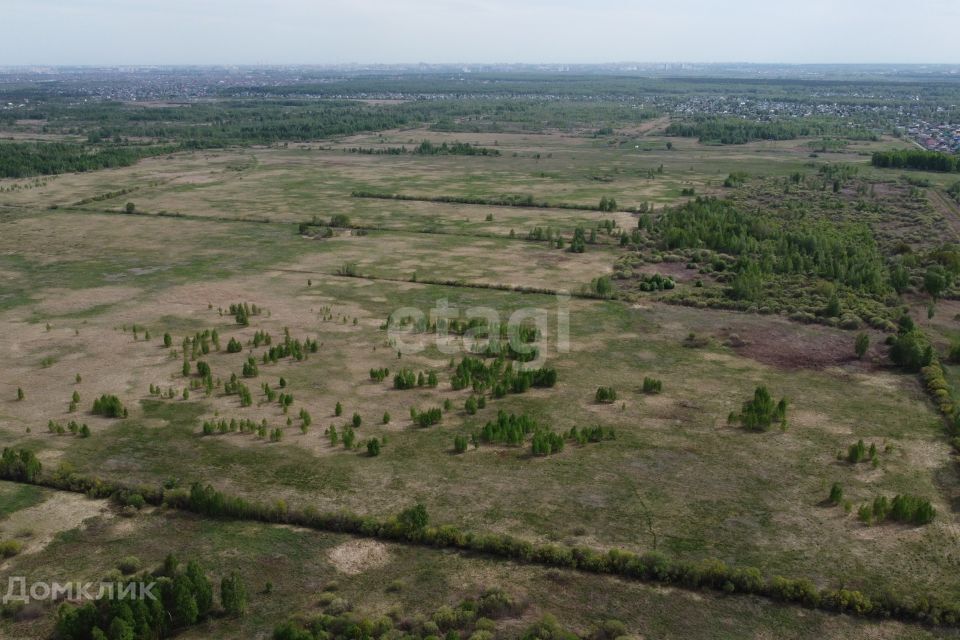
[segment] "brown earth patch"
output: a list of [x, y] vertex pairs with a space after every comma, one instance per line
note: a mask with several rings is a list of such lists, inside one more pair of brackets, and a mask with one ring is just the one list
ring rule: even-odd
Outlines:
[[350, 575], [356, 575], [384, 565], [390, 560], [389, 549], [384, 544], [371, 540], [351, 540], [335, 547], [329, 553], [329, 560], [338, 571]]
[[[0, 538], [11, 538], [19, 536], [24, 546], [21, 554], [35, 553], [44, 549], [58, 533], [79, 527], [87, 519], [100, 516], [112, 516], [108, 509], [106, 500], [92, 500], [83, 495], [65, 492], [51, 492], [46, 500], [39, 504], [13, 513], [0, 524]], [[1, 569], [15, 560], [14, 559], [0, 565]]]
[[853, 335], [817, 326], [807, 326], [784, 322], [767, 323], [759, 332], [756, 326], [734, 325], [722, 328], [717, 335], [719, 340], [729, 345], [737, 354], [765, 364], [788, 369], [804, 368], [819, 369], [851, 363], [856, 360], [853, 350]]

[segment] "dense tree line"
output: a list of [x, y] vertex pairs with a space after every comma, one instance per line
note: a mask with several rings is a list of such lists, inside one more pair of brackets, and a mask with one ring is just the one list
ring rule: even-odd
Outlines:
[[447, 142], [437, 145], [425, 140], [415, 148], [414, 153], [421, 155], [455, 155], [478, 156], [500, 156], [499, 150], [472, 145], [468, 143], [455, 142], [448, 144]]
[[514, 194], [495, 197], [469, 196], [421, 196], [366, 190], [354, 190], [350, 195], [355, 198], [380, 199], [478, 205], [519, 207], [528, 208], [551, 208], [596, 211], [611, 210], [609, 209], [600, 209], [600, 205], [552, 202], [536, 199], [530, 194], [522, 195]]
[[792, 120], [758, 121], [735, 118], [722, 118], [706, 116], [692, 121], [671, 123], [666, 130], [667, 135], [682, 137], [697, 137], [701, 143], [742, 144], [757, 140], [790, 140], [802, 137], [808, 137], [839, 133], [849, 138], [864, 139], [875, 139], [876, 135], [862, 128], [847, 126], [835, 120], [812, 119]]
[[41, 175], [91, 171], [100, 169], [130, 166], [145, 157], [167, 154], [176, 149], [170, 146], [98, 146], [59, 142], [13, 143], [4, 141], [0, 146], [0, 178], [20, 178]]
[[698, 198], [662, 214], [652, 228], [663, 249], [706, 248], [740, 257], [733, 269], [738, 276], [732, 280], [730, 295], [735, 298], [752, 299], [759, 295], [764, 280], [768, 274], [808, 274], [835, 281], [868, 293], [881, 294], [889, 289], [889, 278], [883, 258], [869, 229], [861, 224], [840, 225], [835, 223], [797, 221], [787, 228], [779, 220], [758, 212], [745, 212], [733, 206], [730, 202], [711, 198]]
[[960, 160], [957, 156], [936, 151], [929, 151], [917, 149], [904, 149], [902, 150], [879, 151], [873, 152], [871, 161], [873, 166], [882, 168], [913, 169], [942, 172], [955, 172], [960, 171]]
[[[730, 567], [718, 560], [706, 559], [696, 562], [672, 559], [657, 550], [641, 554], [615, 549], [604, 552], [582, 547], [573, 548], [554, 544], [535, 544], [503, 534], [466, 533], [451, 525], [428, 526], [425, 512], [423, 519], [391, 518], [384, 521], [343, 512], [321, 513], [314, 510], [294, 511], [281, 504], [267, 505], [220, 493], [211, 487], [195, 484], [189, 489], [140, 489], [146, 502], [155, 505], [162, 504], [213, 517], [293, 524], [324, 531], [354, 534], [438, 547], [459, 549], [548, 566], [571, 568], [589, 572], [607, 574], [693, 589], [711, 589], [719, 592], [761, 595], [775, 600], [833, 612], [951, 625], [960, 624], [960, 603], [941, 597], [897, 594], [892, 588], [873, 595], [844, 588], [827, 588], [820, 590], [810, 581], [779, 576], [765, 577], [759, 569], [751, 567]], [[0, 461], [0, 478], [84, 493], [94, 497], [108, 497], [128, 490], [121, 485], [68, 473], [42, 474], [40, 462], [28, 452], [5, 449]], [[23, 463], [33, 471], [23, 474]]]

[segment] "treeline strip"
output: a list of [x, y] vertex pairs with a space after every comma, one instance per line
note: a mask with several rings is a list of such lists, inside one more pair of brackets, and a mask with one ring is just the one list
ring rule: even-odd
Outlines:
[[[240, 218], [228, 216], [208, 216], [196, 214], [186, 214], [178, 212], [161, 211], [152, 213], [138, 210], [132, 213], [121, 210], [111, 209], [97, 209], [73, 205], [51, 205], [48, 209], [52, 211], [66, 211], [91, 215], [136, 216], [142, 217], [171, 218], [195, 221], [232, 223], [263, 224], [275, 224], [292, 225], [291, 221], [271, 220], [267, 218]], [[11, 209], [25, 209], [18, 205], [8, 205], [0, 204], [0, 207]]]
[[908, 150], [877, 151], [872, 154], [871, 162], [873, 166], [881, 168], [912, 169], [942, 172], [960, 172], [960, 157], [942, 152], [912, 149]]
[[[571, 203], [554, 203], [542, 200], [535, 200], [532, 195], [520, 195], [493, 197], [465, 196], [433, 196], [413, 195], [361, 190], [356, 190], [351, 193], [351, 197], [358, 198], [412, 201], [453, 204], [531, 208], [543, 208], [611, 212], [598, 205]], [[631, 208], [615, 209], [615, 211], [629, 213], [640, 213], [639, 209]]]
[[23, 178], [41, 175], [50, 175], [129, 166], [144, 158], [172, 153], [183, 149], [183, 145], [139, 146], [130, 145], [116, 146], [104, 146], [57, 142], [19, 143], [0, 142], [0, 178]]
[[320, 531], [349, 534], [421, 546], [452, 549], [549, 567], [577, 570], [681, 587], [760, 596], [813, 609], [876, 618], [895, 618], [903, 621], [955, 626], [960, 622], [960, 602], [940, 602], [936, 595], [902, 596], [888, 591], [872, 595], [845, 588], [818, 590], [811, 580], [786, 578], [781, 576], [765, 577], [759, 569], [752, 567], [732, 568], [716, 558], [694, 562], [672, 559], [656, 551], [641, 554], [615, 549], [607, 551], [553, 544], [536, 544], [505, 534], [480, 534], [462, 531], [453, 525], [412, 526], [402, 518], [391, 518], [385, 521], [346, 512], [322, 513], [310, 507], [301, 511], [288, 509], [284, 503], [271, 506], [228, 495], [196, 482], [190, 489], [132, 488], [116, 483], [69, 474], [44, 475], [34, 455], [30, 451], [4, 449], [0, 467], [0, 479], [83, 493], [95, 498], [111, 498], [124, 503], [137, 493], [149, 504], [162, 505], [208, 517], [300, 526]]
[[565, 291], [542, 287], [536, 287], [498, 283], [479, 283], [448, 279], [396, 278], [385, 276], [374, 276], [351, 273], [340, 272], [318, 274], [336, 277], [357, 278], [374, 281], [400, 282], [439, 286], [496, 290], [527, 294], [558, 295], [568, 295], [575, 298], [594, 299], [615, 299], [614, 295], [606, 295], [589, 291]]

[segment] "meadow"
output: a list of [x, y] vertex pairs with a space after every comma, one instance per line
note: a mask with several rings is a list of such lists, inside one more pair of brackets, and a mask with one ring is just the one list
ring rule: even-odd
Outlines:
[[[133, 491], [186, 490], [195, 482], [252, 502], [389, 520], [415, 503], [425, 506], [432, 524], [571, 548], [661, 553], [672, 561], [697, 564], [712, 559], [829, 588], [951, 603], [960, 601], [955, 507], [960, 491], [949, 428], [919, 374], [890, 362], [890, 342], [904, 313], [931, 339], [951, 381], [957, 374], [948, 354], [958, 335], [952, 279], [931, 302], [925, 272], [958, 238], [960, 215], [942, 173], [873, 168], [870, 154], [909, 144], [891, 137], [851, 141], [811, 157], [819, 137], [720, 146], [665, 134], [669, 118], [648, 119], [650, 126], [625, 125], [599, 137], [592, 127], [524, 132], [443, 132], [424, 124], [305, 141], [186, 150], [145, 158], [129, 166], [0, 182], [0, 435], [5, 447], [33, 451], [46, 473], [118, 483]], [[242, 618], [212, 616], [178, 637], [266, 637], [285, 619], [348, 607], [368, 617], [384, 616], [420, 635], [437, 635], [425, 622], [438, 609], [501, 587], [515, 603], [495, 624], [496, 636], [515, 637], [547, 614], [581, 637], [953, 637], [956, 622], [934, 618], [885, 621], [774, 602], [769, 598], [548, 567], [474, 553], [279, 524], [207, 517], [165, 505], [137, 505], [4, 482], [0, 488], [0, 540], [21, 540], [23, 550], [0, 563], [0, 585], [9, 577], [95, 579], [134, 555], [143, 569], [157, 567], [169, 553], [200, 560], [215, 579], [236, 570], [248, 585], [248, 613]], [[886, 265], [903, 264], [910, 280], [903, 291], [866, 292], [811, 273], [767, 271], [759, 296], [736, 307], [727, 296], [736, 257], [707, 245], [664, 247], [655, 223], [698, 196], [724, 198], [745, 211], [763, 208], [778, 224], [866, 225]], [[466, 318], [468, 309], [491, 308], [503, 324], [515, 311], [542, 310], [546, 322], [540, 350], [557, 383], [516, 393], [453, 383], [470, 341], [452, 351], [420, 327], [425, 349], [401, 354], [390, 318], [400, 308], [431, 313], [439, 304]], [[561, 451], [543, 456], [523, 444], [474, 440], [500, 411], [528, 417], [547, 433], [602, 427], [614, 436], [590, 442], [567, 437]], [[928, 525], [862, 520], [858, 508], [895, 495], [919, 496], [937, 512]], [[786, 419], [766, 431], [748, 430], [736, 417], [761, 385], [788, 401]], [[55, 605], [5, 610], [0, 634], [43, 638], [54, 632]], [[388, 153], [426, 141], [496, 149], [497, 156]], [[553, 206], [510, 206], [436, 201], [510, 196]], [[93, 401], [114, 395], [126, 410], [118, 418], [92, 414]], [[404, 369], [438, 380], [401, 390], [393, 378]], [[836, 189], [823, 179], [825, 165], [855, 168]], [[860, 440], [877, 451], [869, 462], [849, 462], [847, 451]], [[834, 298], [856, 317], [845, 329], [841, 313], [819, 313]], [[435, 407], [443, 413], [439, 423], [422, 427], [416, 416]], [[671, 279], [668, 291], [644, 286], [656, 274]], [[598, 401], [600, 387], [614, 389], [615, 401]], [[295, 342], [303, 357], [272, 349]], [[870, 343], [859, 358], [854, 343], [862, 333]], [[578, 227], [587, 239], [582, 252], [573, 251]], [[617, 200], [611, 211], [591, 210], [608, 197]], [[358, 196], [372, 192], [409, 197], [393, 200]], [[739, 186], [724, 185], [733, 173], [746, 176]], [[827, 499], [836, 483], [843, 499]]]

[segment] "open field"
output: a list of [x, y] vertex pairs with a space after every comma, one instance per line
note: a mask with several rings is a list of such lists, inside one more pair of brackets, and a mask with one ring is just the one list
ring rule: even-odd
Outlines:
[[[296, 511], [347, 512], [385, 521], [416, 502], [426, 507], [431, 524], [567, 547], [661, 553], [673, 561], [697, 563], [712, 559], [829, 588], [960, 602], [960, 482], [948, 427], [921, 375], [890, 363], [890, 344], [905, 311], [932, 342], [951, 384], [960, 379], [948, 352], [960, 333], [953, 280], [932, 301], [924, 269], [960, 237], [960, 217], [944, 174], [892, 171], [870, 166], [872, 151], [908, 146], [902, 139], [850, 140], [839, 153], [810, 154], [814, 137], [716, 146], [664, 133], [669, 117], [597, 137], [589, 129], [447, 134], [426, 125], [283, 144], [235, 146], [146, 157], [127, 167], [0, 181], [0, 436], [5, 447], [34, 451], [46, 472], [174, 492], [200, 482], [232, 496]], [[235, 569], [249, 585], [248, 615], [239, 619], [213, 617], [177, 637], [265, 637], [289, 616], [316, 614], [340, 598], [367, 616], [409, 621], [499, 586], [524, 605], [497, 622], [497, 635], [516, 635], [548, 613], [581, 637], [614, 618], [635, 638], [916, 638], [957, 636], [954, 627], [850, 617], [737, 593], [690, 589], [463, 552], [260, 522], [211, 518], [165, 506], [130, 507], [22, 484], [0, 483], [0, 540], [23, 539], [23, 549], [0, 564], [0, 584], [13, 575], [35, 580], [101, 578], [128, 555], [156, 568], [168, 553], [200, 561], [216, 580]], [[734, 299], [736, 252], [694, 243], [669, 245], [656, 223], [697, 196], [717, 196], [772, 217], [746, 227], [769, 239], [780, 222], [812, 233], [866, 229], [885, 280], [876, 290], [849, 279], [850, 268], [834, 278], [806, 269], [771, 268], [752, 300]], [[464, 318], [468, 309], [490, 309], [505, 326], [513, 313], [543, 312], [541, 354], [558, 381], [517, 393], [454, 387], [456, 367], [473, 343], [388, 327], [416, 310], [427, 316], [444, 305]], [[616, 438], [567, 444], [554, 455], [533, 455], [529, 439], [519, 446], [484, 442], [455, 451], [501, 412], [524, 414], [552, 433], [601, 426]], [[895, 494], [927, 499], [937, 515], [930, 523], [861, 522], [858, 507]], [[789, 401], [785, 422], [751, 432], [735, 418], [760, 385]], [[3, 637], [48, 637], [54, 628], [55, 607], [48, 604], [0, 619]], [[499, 156], [351, 153], [418, 144], [424, 141], [497, 149]], [[528, 196], [555, 206], [539, 207], [427, 201], [434, 198]], [[438, 382], [397, 390], [393, 376], [403, 369], [436, 375]], [[116, 395], [127, 412], [115, 418], [90, 413], [95, 398]], [[848, 462], [848, 449], [860, 440], [877, 452], [872, 462]], [[269, 356], [287, 337], [304, 345], [305, 357]], [[898, 294], [886, 284], [894, 265], [906, 265], [908, 284]], [[418, 426], [412, 413], [442, 407], [440, 424]], [[653, 275], [671, 276], [669, 290], [643, 289]], [[250, 403], [230, 389], [232, 373], [250, 390]], [[356, 191], [412, 196], [410, 200], [357, 197]], [[593, 206], [615, 196], [613, 212], [562, 207]], [[615, 402], [597, 402], [598, 386], [616, 389]], [[584, 252], [571, 251], [578, 226], [587, 238]], [[854, 354], [857, 334], [870, 338], [862, 358]], [[229, 307], [256, 305], [244, 323]], [[844, 490], [839, 505], [826, 500], [835, 482]], [[425, 348], [404, 353], [397, 341], [416, 340]], [[661, 381], [660, 393], [645, 389], [644, 377]], [[835, 183], [828, 165], [850, 171]], [[293, 395], [289, 409], [276, 401], [276, 393]], [[87, 438], [66, 425], [86, 424]], [[348, 429], [357, 446], [343, 446]], [[485, 406], [466, 410], [481, 395]]]

